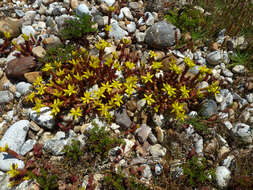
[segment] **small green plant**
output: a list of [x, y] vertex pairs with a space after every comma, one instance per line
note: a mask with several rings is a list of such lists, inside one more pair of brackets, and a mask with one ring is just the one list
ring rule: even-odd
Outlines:
[[122, 142], [121, 140], [115, 137], [111, 137], [110, 134], [110, 132], [105, 130], [105, 127], [100, 127], [95, 123], [93, 123], [93, 127], [94, 126], [89, 132], [88, 144], [87, 144], [89, 151], [93, 152], [97, 155], [106, 156], [109, 150], [114, 147], [121, 144]]
[[209, 134], [209, 125], [208, 127], [209, 122], [206, 119], [206, 118], [198, 116], [197, 116], [193, 118], [190, 118], [186, 120], [185, 121], [186, 124], [191, 124], [194, 128], [197, 133], [203, 135]]
[[206, 21], [205, 18], [206, 18], [200, 11], [196, 9], [191, 6], [187, 6], [183, 8], [178, 10], [177, 9], [171, 10], [168, 13], [165, 17], [168, 21], [179, 28], [183, 32], [190, 32], [192, 37], [194, 41], [200, 38], [204, 37], [206, 32], [202, 26], [204, 25]]
[[229, 68], [231, 68], [235, 66], [236, 65], [243, 65], [251, 69], [253, 69], [252, 63], [251, 65], [250, 62], [250, 54], [247, 52], [245, 52], [242, 50], [237, 49], [233, 55], [229, 56], [229, 59], [230, 57], [232, 63], [227, 66]]
[[204, 157], [199, 159], [197, 156], [193, 156], [191, 159], [187, 160], [187, 161], [183, 166], [183, 172], [187, 179], [188, 184], [195, 187], [208, 183], [211, 183], [212, 181], [215, 177], [215, 170], [213, 169], [209, 169], [207, 165], [206, 159]]
[[84, 44], [86, 45], [88, 44], [88, 40], [86, 39], [87, 35], [95, 32], [97, 30], [91, 26], [95, 24], [95, 23], [91, 21], [91, 16], [87, 14], [82, 14], [81, 16], [77, 15], [74, 15], [75, 18], [74, 19], [70, 19], [65, 21], [65, 26], [60, 32], [61, 37], [65, 40], [70, 39], [68, 40], [80, 41], [80, 39], [82, 39], [84, 40]]
[[80, 143], [80, 141], [76, 140], [73, 139], [71, 145], [66, 145], [64, 149], [62, 150], [66, 153], [66, 157], [70, 159], [73, 159], [74, 162], [79, 160], [79, 159], [83, 154]]
[[104, 182], [103, 180], [102, 186], [107, 190], [113, 190], [117, 189], [118, 190], [148, 190], [149, 188], [144, 185], [145, 184], [139, 183], [132, 177], [125, 177], [123, 174], [119, 173], [111, 172], [107, 172], [105, 175]]
[[58, 176], [56, 175], [52, 175], [47, 172], [44, 168], [41, 168], [41, 169], [38, 175], [36, 175], [32, 172], [28, 172], [28, 175], [30, 179], [33, 179], [37, 181], [35, 182], [38, 182], [40, 186], [43, 190], [57, 190], [58, 188]]

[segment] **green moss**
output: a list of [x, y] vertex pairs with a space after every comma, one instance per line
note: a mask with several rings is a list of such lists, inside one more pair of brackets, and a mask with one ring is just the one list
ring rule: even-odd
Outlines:
[[206, 159], [204, 157], [199, 159], [197, 156], [194, 156], [186, 162], [183, 167], [183, 172], [185, 176], [186, 174], [187, 183], [191, 186], [192, 186], [196, 187], [204, 184], [211, 183], [212, 181], [215, 177], [215, 171], [214, 169], [210, 169], [208, 168]]
[[72, 159], [74, 162], [79, 160], [79, 159], [82, 155], [83, 153], [81, 148], [80, 141], [76, 140], [75, 141], [73, 138], [72, 143], [71, 145], [66, 145], [63, 151], [66, 153], [66, 157], [69, 159]]

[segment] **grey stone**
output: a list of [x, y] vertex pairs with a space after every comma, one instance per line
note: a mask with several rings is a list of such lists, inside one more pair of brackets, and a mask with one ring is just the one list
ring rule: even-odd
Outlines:
[[26, 141], [22, 146], [20, 152], [21, 155], [23, 156], [32, 150], [34, 145], [36, 144], [36, 140], [30, 139]]
[[201, 136], [195, 143], [195, 148], [196, 152], [199, 156], [203, 156], [203, 139]]
[[233, 129], [232, 128], [232, 132], [233, 132], [235, 136], [239, 136], [242, 140], [243, 141], [246, 143], [252, 143], [252, 136], [250, 126], [246, 124], [242, 123], [236, 123]]
[[25, 141], [29, 128], [29, 121], [27, 120], [21, 120], [17, 122], [10, 126], [4, 134], [0, 142], [0, 146], [3, 147], [7, 144], [9, 148], [19, 154], [22, 146]]
[[47, 107], [43, 107], [41, 108], [40, 109], [40, 114], [38, 114], [35, 110], [31, 110], [29, 114], [31, 120], [32, 120], [40, 126], [48, 129], [53, 129], [54, 125], [55, 125], [55, 121], [52, 115], [51, 114], [51, 108]]
[[224, 125], [225, 125], [228, 130], [229, 128], [229, 130], [233, 128], [233, 126], [230, 121], [224, 121]]
[[124, 108], [121, 110], [119, 110], [115, 111], [116, 123], [117, 124], [124, 128], [128, 129], [132, 124], [132, 122], [127, 114], [126, 109]]
[[139, 141], [142, 143], [144, 143], [147, 139], [149, 135], [151, 132], [151, 128], [148, 126], [144, 124], [142, 124], [141, 127], [137, 128], [137, 130], [135, 132]]
[[6, 152], [1, 152], [0, 155], [0, 170], [3, 171], [7, 171], [11, 170], [11, 168], [13, 164], [17, 164], [18, 168], [17, 166], [18, 169], [23, 169], [24, 167], [24, 163], [23, 161], [16, 158]]
[[226, 64], [229, 63], [230, 59], [229, 60], [228, 53], [226, 51], [216, 50], [218, 51], [214, 51], [207, 54], [206, 59], [209, 64], [213, 65], [217, 65], [223, 62], [224, 63]]
[[25, 95], [31, 92], [32, 86], [30, 83], [23, 82], [19, 82], [16, 86], [16, 91], [20, 93], [21, 95]]
[[104, 20], [102, 16], [97, 14], [97, 15], [94, 16], [94, 22], [96, 22], [97, 23], [99, 27], [103, 27], [105, 25]]
[[46, 141], [43, 147], [44, 150], [51, 153], [56, 156], [62, 155], [64, 154], [63, 150], [65, 145], [69, 144], [68, 143], [68, 141], [64, 139], [59, 140], [55, 139], [51, 139], [51, 140]]
[[111, 31], [109, 32], [109, 36], [110, 38], [114, 38], [116, 40], [120, 40], [126, 36], [127, 34], [128, 36], [128, 32], [122, 29], [118, 24], [119, 23], [115, 21], [111, 23]]
[[9, 91], [5, 90], [6, 91], [0, 91], [0, 104], [3, 103], [8, 103], [14, 99], [14, 98], [13, 94]]
[[226, 188], [228, 184], [231, 177], [231, 173], [230, 170], [223, 166], [218, 166], [216, 169], [216, 180], [218, 185], [221, 189]]
[[84, 14], [89, 14], [90, 15], [89, 7], [88, 6], [84, 4], [80, 4], [76, 9], [76, 13], [78, 16], [82, 16]]
[[200, 115], [207, 117], [211, 117], [213, 115], [217, 113], [217, 104], [214, 100], [210, 99], [209, 99], [205, 101], [204, 102], [201, 107], [200, 111]]
[[181, 34], [179, 29], [178, 29], [173, 25], [165, 21], [161, 21], [154, 24], [150, 27], [147, 30], [145, 38], [145, 42], [150, 46], [156, 48], [165, 48], [174, 45], [176, 40], [175, 37], [177, 32], [177, 39], [178, 41], [181, 37]]

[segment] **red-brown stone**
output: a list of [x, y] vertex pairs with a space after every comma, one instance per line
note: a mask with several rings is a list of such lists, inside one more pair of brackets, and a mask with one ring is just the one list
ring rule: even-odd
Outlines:
[[17, 58], [11, 61], [7, 64], [6, 74], [8, 78], [19, 79], [24, 79], [24, 74], [28, 72], [30, 72], [35, 68], [36, 64], [36, 63], [33, 56], [29, 56], [27, 57], [23, 57]]

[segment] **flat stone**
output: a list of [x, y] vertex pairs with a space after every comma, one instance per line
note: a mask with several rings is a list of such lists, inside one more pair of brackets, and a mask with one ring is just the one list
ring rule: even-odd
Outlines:
[[16, 158], [6, 152], [1, 152], [0, 155], [0, 170], [3, 171], [7, 171], [11, 170], [12, 165], [15, 164], [13, 165], [17, 164], [18, 168], [17, 166], [18, 169], [23, 169], [24, 167], [25, 166], [23, 161]]
[[117, 124], [126, 129], [128, 129], [132, 124], [132, 122], [127, 114], [126, 110], [124, 107], [123, 110], [119, 110], [115, 111], [116, 123]]
[[41, 72], [40, 71], [37, 71], [33, 72], [29, 72], [24, 74], [25, 79], [30, 83], [32, 84], [33, 83], [36, 81], [37, 77], [41, 76]]
[[122, 8], [121, 8], [119, 16], [119, 19], [123, 19], [125, 17], [130, 20], [133, 20], [133, 17], [129, 8], [128, 7], [124, 7]]
[[46, 53], [45, 49], [41, 46], [37, 46], [33, 48], [32, 51], [33, 55], [38, 58], [43, 58], [46, 54]]
[[30, 56], [26, 57], [22, 57], [14, 59], [7, 63], [7, 67], [5, 72], [6, 72], [7, 77], [17, 79], [22, 79], [24, 78], [24, 74], [31, 71], [35, 68], [36, 64], [35, 60], [34, 62], [34, 57]]
[[22, 146], [25, 141], [29, 128], [29, 121], [27, 120], [21, 120], [17, 122], [10, 126], [4, 134], [0, 142], [0, 146], [3, 147], [7, 144], [9, 148], [19, 154], [20, 154], [20, 150]]
[[16, 37], [21, 33], [20, 29], [22, 24], [22, 20], [20, 19], [15, 19], [8, 17], [1, 19], [0, 22], [0, 33], [9, 32], [11, 36], [12, 37]]
[[156, 48], [165, 48], [174, 45], [176, 41], [175, 36], [176, 31], [177, 33], [177, 39], [178, 41], [181, 37], [181, 34], [179, 29], [178, 29], [173, 25], [165, 21], [161, 21], [154, 24], [149, 28], [147, 30], [145, 38], [145, 42], [150, 46]]
[[47, 107], [44, 107], [40, 108], [40, 113], [38, 114], [35, 110], [31, 110], [29, 114], [31, 120], [32, 120], [40, 126], [48, 129], [53, 129], [53, 128], [55, 125], [55, 120], [51, 114], [51, 108]]
[[147, 139], [149, 135], [151, 132], [151, 128], [148, 126], [144, 124], [142, 124], [135, 132], [137, 136], [137, 137], [141, 143], [144, 143]]

